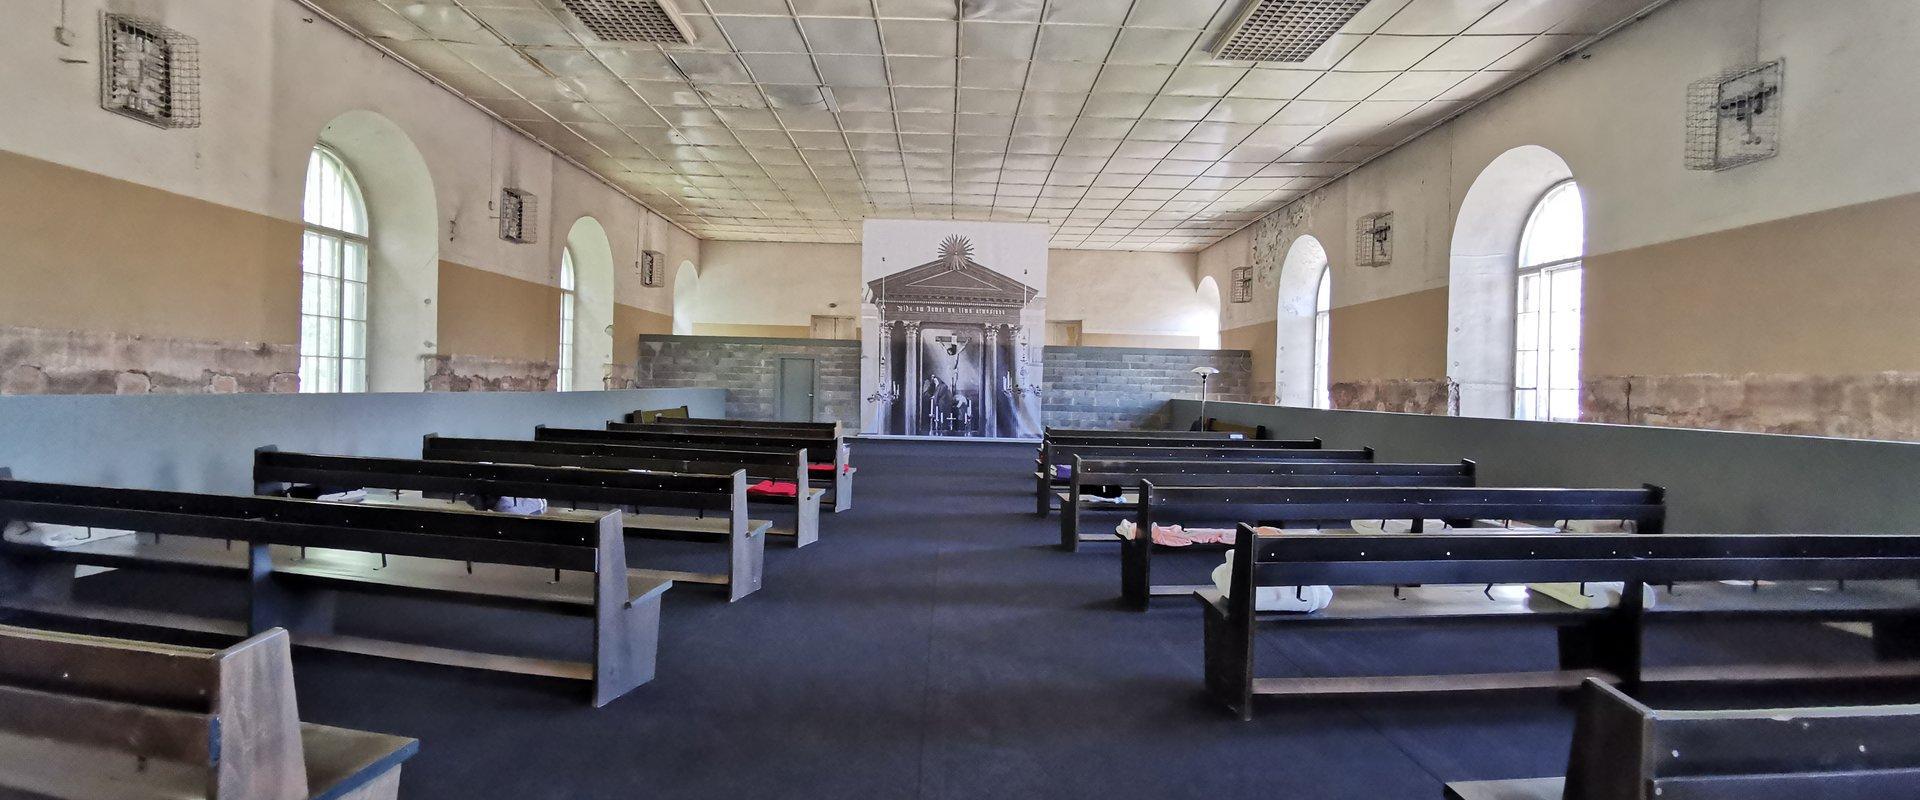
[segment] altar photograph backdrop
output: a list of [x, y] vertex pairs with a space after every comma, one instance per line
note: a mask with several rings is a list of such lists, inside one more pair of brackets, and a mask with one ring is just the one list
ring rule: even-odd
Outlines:
[[867, 219], [864, 225], [862, 253], [862, 432], [876, 434], [952, 437], [1037, 438], [1042, 432], [1040, 390], [1044, 347], [1047, 228], [1041, 224]]

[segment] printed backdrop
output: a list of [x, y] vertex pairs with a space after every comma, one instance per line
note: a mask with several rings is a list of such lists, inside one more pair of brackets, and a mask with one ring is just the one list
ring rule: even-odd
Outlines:
[[862, 251], [862, 432], [923, 436], [1036, 438], [1041, 434], [1040, 391], [1044, 340], [1048, 229], [1041, 224], [903, 220], [866, 220]]

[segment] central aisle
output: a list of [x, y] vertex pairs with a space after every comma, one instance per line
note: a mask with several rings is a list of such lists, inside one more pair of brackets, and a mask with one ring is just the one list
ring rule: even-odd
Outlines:
[[[422, 753], [407, 765], [404, 796], [413, 800], [491, 798], [881, 799], [1265, 797], [1438, 799], [1442, 780], [1538, 776], [1563, 770], [1572, 716], [1550, 696], [1265, 705], [1253, 723], [1237, 722], [1202, 696], [1199, 612], [1189, 601], [1169, 601], [1145, 614], [1117, 610], [1117, 554], [1097, 546], [1075, 555], [1056, 550], [1057, 519], [1032, 516], [1032, 445], [855, 441], [856, 508], [824, 517], [822, 541], [797, 553], [778, 539], [768, 547], [766, 589], [732, 606], [701, 588], [676, 588], [666, 598], [659, 677], [600, 711], [547, 682], [316, 652], [295, 654], [304, 719], [419, 737]], [[1279, 633], [1261, 637], [1263, 672], [1276, 675], [1391, 669], [1470, 669], [1495, 657], [1547, 666], [1554, 650], [1550, 632], [1473, 635], [1321, 632], [1309, 641]], [[435, 623], [500, 643], [581, 642], [573, 621], [377, 600], [356, 601], [355, 615], [409, 629]], [[1211, 560], [1173, 558], [1198, 579]]]

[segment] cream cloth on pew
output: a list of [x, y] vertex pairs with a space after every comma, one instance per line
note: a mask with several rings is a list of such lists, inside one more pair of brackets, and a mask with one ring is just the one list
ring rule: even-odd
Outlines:
[[[1256, 611], [1268, 611], [1310, 613], [1325, 609], [1333, 598], [1333, 587], [1323, 585], [1300, 587], [1282, 586], [1256, 587], [1254, 607]], [[1211, 578], [1223, 597], [1230, 597], [1232, 568], [1234, 553], [1228, 550], [1224, 563], [1213, 570]], [[1271, 532], [1276, 529], [1262, 528], [1261, 533]]]
[[4, 532], [4, 539], [9, 542], [58, 548], [65, 547], [111, 538], [133, 535], [134, 531], [129, 530], [97, 528], [29, 522], [15, 520], [7, 523]]
[[[1623, 582], [1590, 582], [1585, 584], [1575, 583], [1553, 583], [1529, 584], [1527, 588], [1530, 594], [1550, 599], [1577, 609], [1594, 610], [1617, 607], [1625, 589]], [[1655, 604], [1656, 594], [1648, 586], [1643, 595], [1644, 606], [1651, 609]]]

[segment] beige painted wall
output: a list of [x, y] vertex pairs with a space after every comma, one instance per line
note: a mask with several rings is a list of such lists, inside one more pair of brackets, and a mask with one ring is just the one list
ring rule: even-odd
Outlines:
[[1276, 376], [1275, 368], [1276, 326], [1272, 319], [1223, 330], [1220, 335], [1221, 348], [1229, 350], [1246, 350], [1251, 353], [1252, 361], [1251, 379], [1253, 396], [1257, 402], [1272, 402], [1274, 396]]
[[[574, 220], [591, 215], [606, 229], [614, 267], [614, 301], [663, 315], [671, 312], [673, 266], [700, 260], [700, 240], [290, 0], [211, 4], [189, 0], [71, 0], [13, 8], [0, 34], [0, 96], [20, 99], [19, 109], [0, 129], [0, 196], [34, 207], [31, 228], [18, 213], [0, 222], [1, 323], [174, 337], [289, 342], [297, 339], [299, 221], [308, 152], [326, 123], [349, 111], [371, 111], [393, 122], [420, 153], [432, 182], [436, 252], [430, 258], [534, 284], [557, 285], [560, 254]], [[199, 39], [204, 119], [198, 128], [162, 130], [98, 108], [97, 17], [106, 8], [149, 16]], [[539, 198], [538, 244], [516, 244], [499, 239], [492, 209], [502, 185], [529, 189]], [[635, 266], [642, 249], [663, 251], [669, 265], [667, 286], [642, 287]], [[460, 345], [459, 311], [435, 311]], [[50, 33], [62, 21], [62, 8], [75, 41], [64, 47]], [[72, 268], [46, 270], [17, 254], [34, 254], [31, 261], [66, 260]]]
[[[1920, 170], [1891, 167], [1920, 161], [1920, 88], [1885, 64], [1920, 60], [1920, 6], [1903, 0], [1861, 0], [1837, 14], [1829, 6], [1780, 0], [1678, 0], [1644, 20], [1277, 212], [1287, 238], [1310, 233], [1326, 246], [1333, 271], [1333, 379], [1434, 378], [1448, 330], [1444, 306], [1422, 298], [1445, 297], [1453, 233], [1462, 199], [1489, 162], [1517, 146], [1543, 145], [1567, 161], [1587, 200], [1587, 264], [1583, 372], [1587, 375], [1911, 371], [1920, 365], [1912, 269]], [[1682, 168], [1686, 85], [1724, 69], [1780, 56], [1788, 63], [1781, 155], [1722, 173]], [[1223, 307], [1223, 342], [1256, 350], [1256, 382], [1268, 367], [1256, 323], [1275, 319], [1275, 276], [1263, 276], [1249, 303]], [[1395, 212], [1395, 261], [1382, 269], [1352, 265], [1353, 225], [1362, 213]], [[1252, 226], [1200, 252], [1197, 272], [1229, 286], [1231, 268], [1254, 264]], [[1406, 119], [1407, 131], [1458, 108], [1443, 99], [1419, 108]], [[1394, 298], [1416, 313], [1394, 317]]]
[[1331, 383], [1400, 378], [1445, 378], [1446, 370], [1447, 290], [1442, 288], [1334, 308], [1330, 314], [1328, 375]]
[[555, 362], [558, 354], [560, 315], [560, 289], [442, 260], [439, 275], [439, 351], [443, 353], [531, 361]]
[[1588, 258], [1584, 278], [1583, 372], [1587, 377], [1700, 373], [1789, 373], [1831, 375], [1920, 370], [1920, 200], [1920, 195], [1909, 195]]
[[693, 335], [702, 336], [744, 337], [761, 338], [810, 338], [811, 330], [810, 326], [766, 325], [699, 322], [694, 325]]
[[0, 324], [63, 330], [101, 330], [174, 338], [293, 344], [298, 342], [300, 225], [10, 153], [0, 152], [0, 286]]
[[638, 336], [645, 334], [666, 334], [672, 331], [672, 316], [618, 303], [614, 308], [614, 327], [613, 358], [616, 365], [632, 365], [637, 363], [638, 353]]

